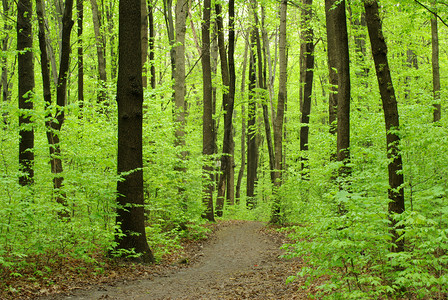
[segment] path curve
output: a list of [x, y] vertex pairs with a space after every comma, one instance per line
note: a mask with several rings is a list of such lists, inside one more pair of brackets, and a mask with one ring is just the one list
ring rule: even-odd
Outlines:
[[146, 280], [120, 283], [115, 286], [98, 286], [94, 290], [78, 291], [70, 296], [49, 298], [52, 299], [196, 299], [306, 299], [296, 283], [285, 285], [286, 277], [296, 274], [298, 261], [289, 261], [278, 257], [281, 253], [279, 241], [262, 232], [265, 224], [260, 222], [239, 222], [218, 230], [211, 242], [205, 245], [200, 253], [200, 257], [197, 262], [186, 268]]

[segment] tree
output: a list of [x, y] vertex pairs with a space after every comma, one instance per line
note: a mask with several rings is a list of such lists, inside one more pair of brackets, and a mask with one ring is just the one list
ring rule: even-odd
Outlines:
[[100, 87], [98, 95], [98, 102], [107, 105], [106, 99], [107, 100], [106, 86], [107, 80], [106, 66], [105, 51], [105, 39], [103, 34], [101, 34], [101, 28], [102, 26], [101, 21], [101, 17], [97, 2], [96, 0], [90, 0], [92, 8], [92, 14], [95, 36], [97, 52], [98, 67], [99, 81]]
[[348, 39], [346, 20], [346, 16], [345, 1], [326, 0], [327, 24], [328, 53], [331, 64], [330, 68], [335, 68], [335, 74], [330, 73], [330, 76], [336, 76], [337, 82], [336, 94], [330, 93], [334, 97], [336, 97], [337, 109], [337, 125], [336, 129], [337, 135], [337, 151], [336, 153], [337, 161], [342, 162], [339, 172], [340, 176], [345, 177], [351, 172], [348, 166], [350, 155], [350, 79]]
[[[280, 187], [282, 183], [283, 159], [282, 155], [283, 153], [283, 137], [284, 115], [287, 96], [287, 57], [286, 40], [287, 42], [286, 34], [287, 12], [287, 0], [282, 0], [280, 8], [280, 19], [279, 42], [279, 87], [276, 119], [274, 123], [274, 146], [275, 150], [274, 173], [274, 184], [276, 188]], [[280, 220], [280, 200], [278, 196], [274, 197], [273, 213], [271, 219], [271, 223], [278, 223]]]
[[84, 102], [84, 65], [83, 42], [83, 28], [84, 10], [84, 6], [83, 4], [84, 0], [76, 0], [77, 14], [77, 24], [78, 28], [77, 32], [78, 40], [78, 49], [77, 53], [78, 57], [78, 98], [79, 106], [83, 108]]
[[247, 167], [246, 190], [246, 194], [247, 198], [246, 203], [249, 208], [253, 208], [256, 204], [254, 197], [255, 197], [255, 183], [257, 179], [258, 153], [256, 119], [256, 111], [257, 105], [255, 97], [256, 77], [256, 57], [254, 50], [256, 39], [254, 32], [256, 29], [255, 25], [251, 32], [250, 41], [249, 74], [248, 93], [249, 91], [248, 100], [248, 105], [247, 128], [248, 132], [247, 137]]
[[34, 180], [34, 171], [33, 167], [34, 161], [34, 131], [31, 119], [31, 113], [33, 109], [33, 97], [35, 84], [34, 79], [34, 67], [32, 47], [33, 46], [32, 23], [32, 5], [30, 0], [19, 0], [17, 3], [17, 39], [18, 61], [18, 80], [19, 108], [21, 111], [19, 115], [19, 124], [20, 128], [19, 135], [19, 163], [23, 174], [19, 178], [19, 183], [23, 186], [32, 184]]
[[388, 167], [389, 183], [388, 196], [390, 201], [388, 206], [388, 210], [391, 220], [392, 246], [392, 252], [400, 252], [404, 250], [404, 239], [400, 239], [401, 234], [396, 227], [397, 222], [394, 215], [403, 213], [405, 210], [403, 182], [404, 184], [402, 161], [400, 150], [399, 121], [399, 117], [395, 93], [391, 77], [387, 54], [387, 47], [383, 33], [377, 0], [365, 0], [364, 5], [366, 13], [366, 19], [372, 51], [384, 113], [386, 131], [387, 155], [389, 162]]
[[[301, 54], [302, 60], [301, 71], [303, 74], [301, 76], [303, 87], [303, 102], [301, 106], [301, 117], [300, 140], [300, 151], [308, 151], [309, 147], [308, 145], [309, 139], [309, 116], [311, 112], [311, 104], [312, 88], [314, 72], [313, 70], [314, 66], [314, 33], [310, 23], [312, 16], [312, 0], [303, 1], [304, 7], [302, 11], [303, 21], [303, 31], [302, 38], [304, 39], [301, 43]], [[302, 170], [302, 178], [308, 178], [306, 160], [308, 159], [303, 155], [301, 168]]]
[[437, 17], [433, 15], [431, 18], [431, 30], [432, 58], [431, 62], [432, 62], [433, 87], [434, 106], [433, 119], [434, 122], [440, 121], [441, 115], [440, 92], [441, 87], [440, 87], [439, 52], [438, 24]]
[[213, 114], [212, 91], [211, 60], [210, 62], [210, 48], [211, 44], [210, 40], [211, 6], [211, 0], [204, 0], [203, 7], [202, 40], [202, 48], [201, 52], [203, 88], [203, 153], [205, 161], [203, 167], [203, 203], [205, 207], [205, 211], [202, 213], [204, 218], [210, 221], [214, 221], [213, 198], [213, 168], [210, 164], [210, 157], [214, 152], [214, 137]]
[[123, 178], [117, 183], [117, 214], [116, 221], [121, 230], [115, 234], [115, 239], [117, 243], [116, 250], [134, 251], [140, 255], [139, 260], [146, 263], [154, 262], [154, 257], [149, 247], [146, 239], [144, 207], [143, 178], [142, 128], [143, 110], [142, 68], [141, 45], [141, 0], [121, 0], [119, 4], [119, 64], [117, 87], [118, 121], [118, 144], [117, 171]]

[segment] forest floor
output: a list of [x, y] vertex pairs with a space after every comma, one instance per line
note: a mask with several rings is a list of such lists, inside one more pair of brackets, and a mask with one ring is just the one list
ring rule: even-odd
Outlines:
[[39, 299], [197, 299], [308, 299], [307, 294], [312, 293], [312, 289], [302, 289], [303, 280], [299, 279], [286, 285], [286, 279], [300, 270], [304, 263], [300, 258], [289, 259], [281, 258], [282, 251], [279, 246], [288, 241], [285, 235], [267, 227], [262, 222], [242, 221], [222, 221], [214, 225], [214, 231], [207, 239], [190, 243], [185, 248], [181, 256], [177, 256], [175, 261], [167, 262], [157, 265], [128, 268], [128, 272], [122, 270], [114, 275], [112, 271], [100, 281], [84, 282], [75, 281], [58, 290], [41, 290]]

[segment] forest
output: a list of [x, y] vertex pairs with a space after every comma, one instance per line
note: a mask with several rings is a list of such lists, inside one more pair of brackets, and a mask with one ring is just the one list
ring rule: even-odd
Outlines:
[[303, 288], [315, 286], [309, 297], [331, 299], [444, 299], [448, 298], [448, 122], [446, 116], [448, 54], [447, 50], [448, 2], [441, 0], [225, 0], [54, 0], [2, 0], [0, 27], [1, 52], [0, 193], [0, 297], [18, 297], [22, 290], [14, 284], [15, 279], [50, 286], [54, 272], [62, 266], [82, 263], [83, 267], [104, 274], [105, 261], [116, 260], [142, 264], [161, 262], [169, 254], [178, 251], [183, 240], [199, 240], [207, 236], [208, 224], [225, 220], [264, 221], [289, 235], [284, 258], [301, 258], [306, 264], [284, 284], [304, 280]]

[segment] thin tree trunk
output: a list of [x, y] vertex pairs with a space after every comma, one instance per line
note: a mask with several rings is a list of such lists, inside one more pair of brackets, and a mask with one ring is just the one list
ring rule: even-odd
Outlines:
[[366, 13], [366, 18], [368, 29], [378, 82], [380, 92], [384, 110], [386, 131], [388, 165], [389, 181], [389, 186], [388, 195], [390, 200], [388, 210], [391, 219], [392, 247], [392, 252], [400, 252], [404, 250], [404, 239], [399, 240], [400, 236], [396, 227], [397, 222], [394, 215], [403, 213], [405, 209], [403, 183], [403, 177], [402, 158], [400, 153], [399, 120], [398, 108], [389, 68], [387, 56], [387, 46], [384, 38], [377, 0], [365, 0], [364, 4]]
[[[221, 13], [221, 6], [217, 3], [215, 7], [217, 18], [216, 22], [218, 31], [218, 46], [221, 64], [221, 71], [223, 86], [224, 86], [223, 93], [224, 126], [223, 147], [223, 154], [221, 157], [221, 172], [218, 184], [218, 194], [216, 206], [216, 212], [218, 216], [222, 216], [223, 212], [225, 192], [228, 190], [227, 185], [227, 180], [230, 176], [231, 162], [232, 137], [232, 132], [233, 108], [234, 104], [233, 101], [234, 97], [233, 95], [231, 102], [229, 98], [230, 82], [229, 66], [226, 51], [226, 47], [224, 37], [223, 19]], [[233, 94], [235, 89], [233, 84]]]
[[256, 118], [257, 115], [256, 110], [257, 106], [255, 97], [256, 77], [256, 57], [253, 49], [255, 48], [256, 38], [253, 31], [257, 29], [254, 27], [251, 34], [250, 60], [249, 63], [249, 80], [248, 91], [249, 89], [247, 127], [248, 131], [247, 138], [247, 179], [246, 194], [247, 198], [246, 203], [248, 208], [252, 208], [256, 205], [255, 196], [255, 183], [257, 179], [258, 153], [257, 137]]
[[174, 45], [175, 41], [175, 34], [174, 23], [172, 13], [172, 0], [163, 0], [164, 5], [163, 8], [164, 16], [166, 25], [170, 48], [171, 68], [172, 79], [174, 79], [175, 73], [175, 68], [176, 64], [175, 59], [175, 49]]
[[105, 42], [104, 37], [101, 33], [101, 18], [100, 13], [98, 9], [97, 0], [90, 0], [92, 8], [92, 14], [95, 36], [97, 52], [98, 69], [100, 89], [98, 93], [98, 102], [107, 105], [107, 94], [106, 90], [107, 76], [106, 70], [105, 47]]
[[226, 112], [229, 112], [229, 116], [225, 115], [225, 128], [230, 132], [225, 132], [229, 135], [228, 140], [230, 144], [228, 169], [227, 176], [227, 185], [226, 200], [232, 206], [235, 202], [235, 184], [234, 179], [235, 175], [234, 162], [234, 150], [233, 123], [233, 116], [236, 87], [236, 83], [235, 60], [234, 56], [235, 50], [235, 0], [229, 0], [229, 46], [228, 53], [229, 75], [229, 85], [228, 104]]
[[[310, 23], [312, 16], [312, 0], [304, 0], [305, 7], [302, 13], [305, 25], [303, 38], [305, 38], [304, 44], [303, 50], [305, 59], [304, 62], [303, 91], [303, 101], [301, 118], [300, 141], [300, 151], [308, 151], [309, 147], [308, 145], [309, 139], [309, 116], [311, 112], [312, 88], [314, 72], [313, 70], [314, 66], [314, 33]], [[305, 154], [301, 159], [302, 179], [309, 179], [307, 158]]]
[[[46, 117], [47, 137], [49, 144], [51, 171], [54, 174], [53, 183], [56, 201], [63, 206], [67, 206], [66, 197], [65, 193], [61, 190], [64, 178], [61, 174], [63, 171], [61, 156], [60, 140], [59, 133], [65, 119], [63, 108], [66, 101], [66, 89], [69, 66], [70, 44], [70, 34], [74, 23], [71, 18], [72, 14], [73, 4], [73, 0], [68, 0], [65, 6], [63, 18], [63, 22], [62, 35], [60, 68], [58, 78], [56, 108], [56, 114], [55, 119], [49, 112]], [[36, 12], [38, 17], [39, 31], [39, 45], [41, 52], [41, 67], [43, 82], [43, 86], [45, 105], [47, 109], [52, 103], [49, 62], [47, 41], [45, 31], [45, 20], [44, 13], [45, 9], [41, 0], [36, 0]], [[69, 218], [69, 213], [66, 208], [58, 213], [61, 218]]]
[[210, 53], [210, 39], [211, 7], [211, 0], [204, 0], [203, 5], [202, 42], [202, 54], [201, 59], [202, 63], [203, 83], [203, 153], [205, 161], [203, 168], [203, 203], [205, 207], [202, 217], [210, 221], [214, 221], [213, 202], [213, 166], [210, 165], [211, 162], [210, 157], [214, 151], [214, 137], [212, 99], [212, 83]]
[[[337, 54], [335, 46], [336, 40], [335, 28], [334, 27], [336, 15], [335, 10], [331, 8], [334, 1], [325, 1], [326, 22], [327, 42], [327, 55], [328, 59], [329, 79], [329, 118], [330, 134], [336, 135], [337, 129], [337, 95], [338, 79], [336, 69], [337, 71]], [[330, 160], [336, 160], [336, 152], [330, 156]]]
[[19, 162], [21, 174], [19, 178], [19, 185], [26, 186], [33, 184], [34, 180], [34, 171], [33, 167], [34, 163], [34, 131], [30, 114], [33, 109], [33, 100], [35, 84], [34, 77], [34, 62], [32, 48], [33, 44], [32, 25], [32, 4], [30, 0], [19, 0], [17, 3], [17, 39], [18, 61], [18, 86], [19, 108], [20, 112], [19, 117]]
[[115, 43], [115, 38], [116, 34], [114, 32], [114, 22], [113, 15], [116, 2], [115, 0], [111, 0], [107, 3], [109, 4], [106, 8], [106, 16], [108, 24], [107, 27], [109, 35], [110, 53], [110, 63], [111, 67], [110, 70], [111, 72], [110, 77], [112, 81], [114, 81], [116, 77], [117, 71], [117, 66], [118, 56], [116, 52]]
[[78, 40], [77, 56], [78, 60], [78, 99], [79, 107], [82, 108], [84, 104], [84, 70], [83, 47], [83, 21], [84, 15], [83, 0], [76, 0], [77, 14], [77, 24], [78, 28], [77, 32]]
[[153, 4], [149, 4], [148, 7], [148, 12], [149, 34], [149, 50], [150, 72], [150, 81], [152, 89], [155, 89], [156, 85], [156, 80], [155, 59], [155, 38], [154, 21]]
[[117, 183], [117, 202], [118, 206], [116, 220], [120, 227], [120, 232], [116, 234], [115, 239], [117, 243], [116, 249], [132, 250], [141, 255], [137, 259], [146, 263], [154, 262], [154, 257], [147, 243], [145, 228], [143, 181], [142, 125], [143, 117], [143, 99], [142, 76], [141, 45], [141, 0], [119, 0], [119, 65], [117, 87], [118, 119], [118, 145], [117, 168], [118, 174], [128, 173]]
[[434, 122], [440, 121], [441, 117], [440, 91], [441, 87], [440, 82], [439, 59], [439, 49], [438, 28], [438, 24], [436, 16], [432, 16], [431, 18], [432, 52], [432, 64], [433, 86], [434, 107], [433, 118]]
[[[10, 5], [9, 0], [2, 0], [3, 12], [3, 17], [4, 25], [3, 29], [5, 33], [5, 35], [2, 40], [2, 50], [5, 54], [7, 51], [9, 46], [9, 42], [10, 38], [9, 33], [12, 27], [8, 22], [8, 20], [10, 17]], [[7, 56], [4, 54], [1, 60], [2, 67], [1, 80], [0, 84], [2, 88], [2, 100], [5, 104], [9, 101], [10, 95], [10, 88], [8, 80], [8, 63]], [[4, 124], [8, 124], [7, 112], [3, 112], [3, 117], [2, 115]]]
[[146, 0], [141, 0], [141, 27], [142, 49], [142, 85], [144, 89], [147, 87], [148, 71], [146, 63], [147, 61], [149, 44], [148, 27], [148, 14]]
[[[241, 110], [242, 119], [241, 140], [241, 166], [238, 174], [235, 198], [236, 196], [236, 202], [239, 203], [242, 179], [244, 175], [244, 171], [246, 166], [246, 158], [245, 160], [246, 152], [246, 120], [245, 115], [246, 117], [245, 107], [242, 103]], [[245, 95], [245, 87], [247, 60], [248, 51], [249, 45], [249, 41], [245, 41], [245, 48], [244, 53], [243, 62], [241, 86], [241, 98], [244, 99]]]

